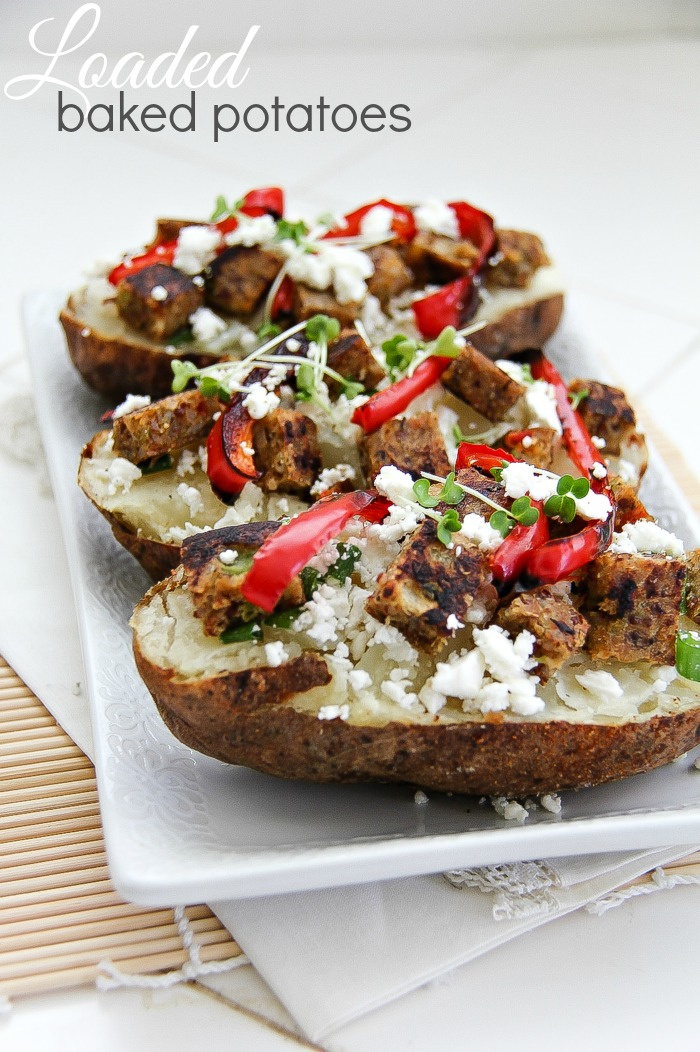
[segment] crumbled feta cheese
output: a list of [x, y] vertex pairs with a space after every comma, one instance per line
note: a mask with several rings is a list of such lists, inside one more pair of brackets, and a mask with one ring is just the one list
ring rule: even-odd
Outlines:
[[394, 213], [392, 209], [382, 205], [377, 205], [364, 214], [361, 220], [359, 229], [361, 237], [370, 240], [380, 239], [385, 237], [391, 233]]
[[522, 437], [521, 444], [523, 448], [528, 449], [534, 444], [534, 440], [531, 435], [526, 434]]
[[110, 462], [108, 466], [99, 470], [98, 474], [107, 484], [107, 494], [112, 497], [120, 490], [124, 493], [128, 493], [134, 482], [142, 476], [142, 470], [124, 458], [118, 457]]
[[328, 289], [332, 284], [338, 303], [363, 302], [367, 291], [366, 281], [374, 272], [374, 267], [367, 254], [349, 246], [344, 246], [323, 242], [318, 243], [314, 252], [307, 252], [304, 248], [284, 240], [279, 247], [288, 254], [287, 271], [292, 280], [300, 281], [316, 289]]
[[[545, 501], [557, 492], [558, 476], [549, 472], [545, 472], [523, 462], [516, 462], [506, 466], [501, 474], [507, 496], [515, 499], [528, 494], [533, 500]], [[611, 502], [605, 494], [590, 490], [584, 497], [577, 498], [570, 494], [576, 505], [576, 514], [589, 521], [605, 521], [612, 512]]]
[[533, 634], [525, 630], [521, 631], [513, 641], [505, 630], [496, 625], [492, 625], [485, 629], [474, 629], [474, 642], [483, 656], [487, 669], [495, 679], [508, 683], [522, 679], [525, 673], [534, 667], [538, 662], [532, 656], [536, 640]]
[[446, 628], [450, 631], [456, 631], [460, 629], [465, 627], [463, 622], [458, 619], [454, 613], [450, 613], [446, 620]]
[[497, 531], [480, 515], [472, 512], [466, 515], [457, 534], [453, 535], [455, 539], [459, 536], [467, 539], [477, 545], [480, 550], [486, 552], [494, 551], [503, 541], [502, 535]]
[[638, 553], [661, 554], [670, 557], [680, 557], [684, 551], [683, 542], [674, 534], [662, 528], [650, 520], [641, 519], [634, 522], [624, 524], [621, 533], [615, 533], [610, 548], [610, 552], [634, 554]]
[[310, 492], [311, 496], [318, 496], [326, 490], [337, 484], [347, 481], [353, 481], [356, 476], [356, 470], [350, 464], [344, 463], [339, 463], [335, 467], [323, 469], [312, 486]]
[[192, 327], [192, 331], [195, 339], [205, 342], [209, 341], [218, 336], [226, 330], [227, 325], [223, 318], [222, 318], [206, 307], [200, 307], [189, 316], [189, 321]]
[[403, 708], [408, 709], [412, 708], [418, 700], [418, 695], [410, 690], [410, 682], [406, 679], [397, 679], [391, 678], [381, 683], [380, 689], [383, 694]]
[[332, 720], [337, 718], [345, 721], [349, 718], [350, 710], [348, 703], [341, 705], [327, 705], [320, 708], [317, 715], [318, 720]]
[[366, 689], [371, 686], [372, 680], [368, 672], [361, 669], [354, 669], [348, 673], [348, 680], [352, 689], [356, 692]]
[[594, 434], [591, 438], [592, 443], [596, 448], [601, 450], [605, 448], [606, 444], [605, 440], [601, 437]]
[[337, 560], [339, 555], [337, 546], [333, 541], [329, 541], [306, 565], [317, 570], [323, 575]]
[[431, 689], [445, 696], [453, 697], [463, 700], [471, 700], [475, 699], [481, 687], [486, 665], [484, 657], [480, 650], [474, 649], [469, 651], [463, 650], [459, 655], [452, 655], [447, 662], [437, 662], [434, 674], [430, 683]]
[[198, 454], [188, 449], [184, 449], [180, 455], [176, 468], [177, 475], [182, 478], [186, 475], [194, 475], [196, 467], [199, 461]]
[[184, 527], [171, 526], [164, 532], [163, 539], [173, 544], [181, 545], [186, 538], [208, 531], [211, 527], [199, 527], [187, 520]]
[[379, 493], [385, 496], [390, 500], [398, 503], [406, 501], [415, 504], [415, 494], [413, 489], [414, 481], [411, 475], [392, 465], [384, 465], [375, 479], [375, 487]]
[[562, 807], [561, 799], [558, 794], [545, 794], [540, 797], [539, 802], [542, 807], [543, 808], [551, 813], [556, 814], [561, 813]]
[[434, 233], [456, 239], [460, 237], [458, 220], [455, 212], [447, 204], [431, 197], [414, 210], [414, 216], [417, 228], [422, 231]]
[[220, 552], [218, 558], [221, 563], [226, 566], [230, 566], [234, 564], [238, 558], [239, 554], [238, 551], [231, 549], [225, 549]]
[[639, 483], [639, 472], [633, 463], [623, 458], [618, 461], [617, 472], [618, 476], [625, 482], [635, 486]]
[[602, 701], [606, 701], [623, 696], [623, 690], [620, 684], [611, 673], [601, 670], [589, 670], [575, 676], [579, 684], [586, 690]]
[[255, 452], [255, 448], [244, 441], [239, 442], [239, 447], [243, 453], [249, 456], [253, 456]]
[[496, 797], [491, 800], [494, 810], [503, 818], [508, 821], [516, 821], [523, 824], [529, 817], [528, 812], [521, 804], [514, 800], [509, 800], [505, 797]]
[[247, 482], [235, 503], [229, 507], [221, 518], [214, 524], [214, 528], [221, 528], [250, 522], [259, 519], [262, 513], [264, 497], [263, 491], [252, 482]]
[[117, 419], [129, 413], [148, 407], [151, 403], [151, 397], [132, 394], [128, 394], [125, 400], [115, 408], [112, 414], [112, 419]]
[[273, 391], [269, 391], [261, 382], [255, 382], [250, 388], [248, 393], [244, 399], [242, 404], [247, 410], [250, 416], [255, 420], [264, 418], [270, 412], [278, 407], [280, 403], [280, 397]]
[[381, 523], [374, 524], [369, 528], [370, 535], [386, 543], [397, 542], [415, 530], [423, 518], [418, 509], [404, 508], [397, 505], [391, 505], [388, 514]]
[[158, 284], [151, 289], [150, 297], [156, 302], [164, 302], [168, 297], [168, 291], [165, 286]]
[[264, 648], [265, 652], [265, 658], [269, 666], [275, 668], [285, 663], [288, 659], [289, 655], [282, 641], [273, 641], [265, 644]]
[[494, 363], [512, 379], [516, 382], [524, 385], [529, 382], [532, 382], [526, 375], [525, 367], [520, 363], [507, 359], [499, 359]]
[[203, 288], [205, 284], [205, 279], [201, 274], [197, 274], [192, 277], [193, 284], [199, 288]]
[[178, 485], [177, 490], [177, 494], [187, 506], [192, 517], [204, 511], [204, 502], [201, 493], [195, 487], [189, 486], [183, 482]]
[[228, 246], [241, 245], [248, 247], [256, 245], [267, 245], [274, 241], [277, 231], [277, 226], [275, 221], [268, 213], [258, 217], [248, 217], [242, 214], [238, 218], [238, 225], [234, 230], [225, 235], [225, 241]]
[[591, 467], [591, 473], [593, 477], [599, 480], [605, 478], [608, 474], [606, 466], [601, 462], [595, 462]]
[[204, 226], [188, 226], [180, 230], [174, 257], [173, 264], [176, 268], [190, 275], [198, 274], [205, 269], [214, 258], [221, 241], [220, 231]]
[[529, 415], [529, 426], [544, 426], [552, 429], [558, 434], [562, 434], [562, 425], [557, 411], [555, 390], [553, 386], [545, 381], [538, 380], [526, 386], [525, 401]]

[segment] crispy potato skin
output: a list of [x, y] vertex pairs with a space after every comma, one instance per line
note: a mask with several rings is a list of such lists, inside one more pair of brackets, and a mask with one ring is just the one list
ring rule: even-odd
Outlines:
[[543, 343], [554, 333], [562, 316], [564, 304], [564, 294], [555, 294], [507, 312], [503, 317], [470, 336], [469, 341], [472, 345], [492, 359], [504, 358], [523, 350], [542, 347]]
[[80, 315], [75, 299], [71, 296], [59, 317], [65, 334], [69, 355], [75, 367], [89, 386], [115, 403], [123, 400], [127, 394], [147, 394], [156, 399], [171, 394], [172, 374], [171, 361], [177, 358], [185, 358], [199, 365], [210, 364], [218, 359], [210, 355], [169, 354], [165, 349], [166, 343], [160, 346], [135, 332], [128, 338], [111, 338], [87, 326]]

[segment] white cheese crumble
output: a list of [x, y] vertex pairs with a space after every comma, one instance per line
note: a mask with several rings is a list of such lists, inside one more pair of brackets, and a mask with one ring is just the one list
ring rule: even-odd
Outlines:
[[579, 684], [586, 690], [602, 701], [606, 701], [623, 696], [623, 689], [615, 677], [603, 670], [589, 670], [575, 676]]
[[225, 549], [220, 552], [218, 558], [221, 563], [226, 566], [230, 566], [234, 564], [238, 558], [239, 554], [238, 551], [231, 549]]
[[598, 461], [594, 463], [591, 467], [591, 473], [595, 479], [601, 480], [606, 477], [608, 473], [606, 467], [603, 463]]
[[501, 817], [508, 821], [516, 821], [523, 824], [529, 817], [528, 812], [521, 804], [514, 800], [510, 800], [506, 797], [495, 797], [490, 800], [494, 809]]
[[348, 675], [348, 680], [351, 687], [355, 692], [358, 692], [366, 689], [371, 686], [372, 680], [368, 672], [362, 669], [352, 669]]
[[349, 718], [350, 710], [348, 703], [340, 705], [327, 705], [320, 708], [317, 714], [318, 720], [332, 720], [337, 718], [345, 721]]
[[275, 668], [285, 663], [288, 659], [289, 655], [282, 641], [277, 640], [264, 644], [265, 658], [269, 666]]
[[117, 419], [132, 412], [148, 407], [151, 403], [151, 396], [143, 395], [128, 394], [125, 400], [115, 408], [112, 414], [112, 419]]
[[458, 533], [454, 534], [454, 538], [463, 537], [477, 545], [481, 551], [490, 552], [498, 548], [505, 538], [497, 531], [480, 515], [472, 512], [465, 515]]
[[247, 395], [243, 400], [243, 405], [247, 410], [250, 416], [256, 420], [264, 418], [267, 414], [278, 407], [280, 403], [280, 397], [273, 391], [268, 390], [262, 383], [256, 382], [251, 386]]
[[366, 213], [361, 219], [359, 228], [361, 237], [371, 240], [383, 238], [390, 234], [392, 230], [393, 214], [392, 209], [382, 205], [377, 205]]
[[446, 620], [446, 627], [448, 631], [456, 631], [465, 627], [464, 623], [459, 620], [455, 614], [450, 613]]
[[680, 557], [684, 551], [683, 542], [675, 535], [659, 526], [654, 522], [643, 518], [634, 522], [626, 523], [623, 527], [621, 532], [615, 533], [609, 550], [615, 553], [635, 554], [639, 553], [658, 554], [665, 555], [669, 557]]
[[206, 268], [216, 256], [216, 252], [221, 242], [221, 236], [219, 231], [205, 226], [189, 226], [181, 229], [179, 234], [173, 262], [174, 267], [190, 275], [197, 275]]
[[168, 297], [168, 292], [167, 288], [160, 284], [157, 284], [151, 289], [150, 298], [158, 302], [164, 302]]
[[367, 292], [366, 280], [374, 273], [374, 267], [367, 254], [349, 246], [334, 245], [330, 243], [318, 242], [315, 252], [309, 252], [290, 241], [282, 241], [279, 246], [287, 256], [287, 272], [291, 278], [317, 289], [322, 290], [332, 287], [339, 303], [363, 302]]
[[197, 466], [199, 462], [199, 454], [185, 448], [180, 455], [176, 468], [177, 475], [182, 478], [186, 475], [194, 475]]
[[[549, 472], [545, 472], [523, 462], [518, 462], [505, 466], [502, 473], [502, 481], [505, 487], [506, 495], [514, 499], [528, 495], [534, 500], [545, 501], [557, 492], [559, 477]], [[607, 495], [589, 490], [585, 497], [579, 498], [569, 495], [576, 505], [576, 514], [587, 521], [605, 521], [613, 511], [611, 503]]]
[[323, 469], [319, 474], [310, 491], [311, 496], [318, 496], [335, 485], [348, 481], [353, 481], [356, 477], [356, 469], [349, 464], [345, 463], [340, 463], [333, 467]]
[[606, 444], [605, 440], [601, 437], [594, 434], [591, 438], [592, 443], [597, 449], [601, 450], [605, 448]]
[[99, 476], [107, 485], [107, 494], [114, 497], [119, 490], [128, 493], [134, 482], [142, 476], [142, 470], [124, 458], [118, 457], [110, 462], [108, 466], [99, 469]]
[[618, 475], [623, 481], [635, 486], [639, 483], [639, 472], [633, 463], [621, 457], [618, 462], [617, 471]]
[[194, 516], [204, 511], [204, 502], [201, 493], [195, 487], [189, 486], [184, 482], [179, 484], [176, 491], [178, 496], [180, 497], [189, 509], [191, 515]]
[[384, 465], [375, 479], [375, 489], [381, 494], [397, 504], [406, 501], [415, 503], [415, 494], [413, 489], [414, 481], [411, 475], [392, 465]]
[[429, 198], [414, 210], [414, 218], [418, 229], [425, 232], [430, 232], [456, 239], [460, 236], [458, 220], [455, 212], [446, 203], [433, 198]]
[[555, 388], [546, 381], [537, 380], [527, 386], [524, 397], [529, 416], [528, 426], [544, 426], [552, 429], [558, 434], [562, 434], [562, 426], [557, 409]]
[[562, 807], [561, 799], [558, 794], [545, 794], [540, 797], [539, 802], [544, 809], [554, 814], [558, 814], [561, 813]]
[[238, 226], [232, 231], [225, 235], [225, 241], [228, 246], [241, 245], [248, 247], [256, 245], [268, 245], [274, 241], [277, 231], [277, 226], [275, 221], [268, 213], [258, 217], [249, 217], [242, 215], [238, 217]]
[[227, 326], [226, 322], [209, 308], [201, 306], [189, 316], [189, 321], [192, 327], [193, 334], [196, 339], [203, 342], [207, 342], [218, 336], [226, 330]]

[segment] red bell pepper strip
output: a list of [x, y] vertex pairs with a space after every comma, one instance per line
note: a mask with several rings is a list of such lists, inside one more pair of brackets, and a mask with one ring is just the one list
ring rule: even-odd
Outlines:
[[[562, 425], [564, 445], [571, 460], [583, 476], [590, 477], [593, 465], [597, 463], [605, 466], [599, 452], [595, 446], [579, 412], [573, 407], [569, 399], [567, 385], [552, 362], [540, 354], [532, 363], [531, 368], [532, 376], [536, 379], [543, 380], [551, 384], [555, 391], [557, 412]], [[600, 482], [593, 477], [592, 482], [594, 488], [601, 489]], [[602, 481], [606, 482], [607, 472]]]
[[313, 506], [282, 526], [266, 540], [254, 556], [252, 566], [242, 585], [241, 592], [246, 600], [268, 613], [272, 612], [288, 585], [329, 540], [337, 536], [352, 517], [359, 515], [369, 522], [378, 522], [387, 515], [390, 503], [375, 492], [360, 490], [347, 493], [335, 494], [317, 501]]
[[[146, 252], [128, 259], [117, 265], [108, 276], [109, 282], [115, 286], [126, 277], [157, 263], [172, 265], [177, 248], [177, 240], [156, 244]], [[284, 197], [281, 188], [270, 187], [249, 191], [244, 197], [239, 211], [251, 217], [258, 217], [265, 214], [271, 214], [276, 220], [282, 217], [284, 209]], [[219, 231], [222, 236], [236, 229], [238, 221], [234, 216], [228, 216], [214, 224], [210, 224], [210, 229]]]
[[271, 309], [271, 319], [274, 320], [279, 316], [283, 314], [290, 314], [292, 311], [295, 287], [293, 281], [289, 276], [285, 276], [280, 285], [275, 295]]
[[323, 239], [332, 239], [344, 237], [359, 237], [361, 232], [361, 222], [365, 215], [374, 208], [380, 206], [390, 209], [393, 213], [391, 229], [397, 240], [402, 243], [410, 241], [416, 235], [416, 226], [412, 211], [407, 207], [382, 198], [366, 205], [344, 216], [344, 225], [333, 228], [323, 235]]
[[351, 419], [352, 423], [359, 424], [367, 434], [374, 432], [387, 421], [405, 410], [412, 401], [436, 382], [453, 359], [441, 356], [431, 356], [418, 365], [413, 374], [402, 378], [387, 388], [374, 394], [364, 403], [358, 406], [354, 411]]
[[493, 468], [502, 467], [504, 460], [508, 463], [513, 463], [517, 460], [511, 453], [499, 448], [495, 449], [487, 445], [461, 442], [458, 448], [455, 466], [457, 470], [474, 466], [489, 471]]
[[493, 217], [488, 214], [463, 201], [449, 202], [449, 207], [454, 211], [458, 224], [460, 237], [470, 241], [480, 250], [480, 256], [475, 269], [479, 269], [493, 252], [496, 244], [496, 237]]
[[568, 578], [578, 569], [594, 559], [608, 548], [613, 534], [615, 517], [613, 512], [604, 522], [591, 522], [577, 534], [549, 541], [530, 553], [524, 564], [524, 580], [529, 587], [553, 583]]
[[239, 494], [247, 482], [253, 481], [259, 477], [252, 455], [241, 448], [241, 442], [248, 448], [252, 448], [253, 420], [239, 399], [216, 419], [207, 441], [207, 474], [214, 488], [224, 494], [233, 495]]
[[500, 582], [509, 582], [519, 577], [531, 554], [549, 540], [549, 521], [544, 513], [542, 501], [532, 501], [539, 511], [539, 517], [532, 526], [516, 525], [493, 554], [490, 560], [493, 577]]

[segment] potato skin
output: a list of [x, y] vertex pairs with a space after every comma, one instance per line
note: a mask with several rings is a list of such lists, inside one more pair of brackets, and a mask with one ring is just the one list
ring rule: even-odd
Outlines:
[[[146, 657], [134, 633], [135, 661], [166, 725], [187, 746], [225, 762], [241, 765], [278, 777], [324, 783], [349, 783], [374, 781], [407, 783], [433, 790], [492, 796], [524, 796], [587, 787], [650, 770], [668, 763], [700, 742], [700, 706], [678, 714], [619, 724], [577, 724], [559, 720], [538, 722], [498, 715], [453, 725], [389, 722], [382, 726], [353, 724], [339, 719], [320, 721], [315, 715], [295, 710], [287, 686], [293, 681], [306, 689], [329, 682], [330, 676], [322, 656], [310, 653], [281, 667], [246, 670], [200, 680], [179, 678], [174, 670], [159, 666]], [[174, 587], [174, 579], [157, 586], [155, 591]]]
[[219, 359], [212, 355], [172, 354], [165, 350], [166, 342], [162, 346], [135, 332], [128, 337], [110, 337], [87, 325], [81, 314], [76, 297], [71, 296], [59, 316], [65, 335], [71, 361], [89, 386], [115, 403], [122, 401], [128, 393], [149, 395], [156, 399], [171, 393], [172, 375], [171, 361], [178, 358], [192, 360], [198, 365], [211, 364]]
[[544, 343], [555, 331], [560, 321], [564, 306], [564, 295], [558, 293], [517, 308], [513, 308], [496, 321], [491, 323], [469, 337], [469, 343], [493, 360], [505, 357], [530, 348], [541, 348]]

